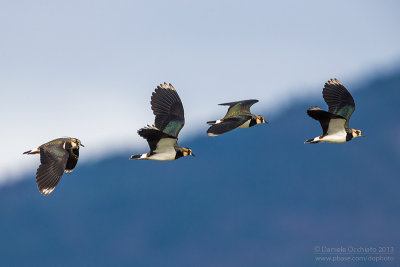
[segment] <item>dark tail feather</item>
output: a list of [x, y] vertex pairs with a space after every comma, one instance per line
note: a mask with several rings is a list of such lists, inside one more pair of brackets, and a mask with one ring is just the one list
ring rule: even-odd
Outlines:
[[214, 125], [216, 122], [216, 120], [212, 121], [208, 121], [207, 124], [212, 125]]
[[244, 120], [230, 119], [228, 120], [223, 120], [222, 122], [216, 121], [216, 123], [209, 127], [209, 128], [207, 131], [208, 136], [217, 136], [223, 134], [232, 130], [244, 123]]
[[221, 134], [225, 133], [233, 129], [234, 128], [230, 128], [229, 125], [223, 124], [213, 124], [207, 131], [207, 135], [212, 137], [217, 136]]
[[36, 150], [32, 151], [34, 150], [30, 150], [28, 151], [22, 153], [24, 154], [39, 154], [40, 152], [40, 150], [38, 149]]
[[130, 156], [130, 160], [137, 159], [145, 159], [141, 156], [143, 156], [143, 154], [139, 154], [137, 155], [132, 155]]
[[308, 140], [307, 140], [303, 143], [309, 143], [313, 144], [320, 143], [318, 141], [314, 141], [314, 139], [310, 139]]

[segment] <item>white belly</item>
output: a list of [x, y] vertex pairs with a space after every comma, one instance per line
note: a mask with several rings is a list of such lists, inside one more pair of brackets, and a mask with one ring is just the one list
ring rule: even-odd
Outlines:
[[237, 128], [249, 128], [249, 125], [251, 120], [250, 119], [248, 120], [244, 123]]
[[150, 156], [148, 159], [152, 160], [161, 161], [170, 161], [175, 160], [176, 152], [175, 154], [175, 150], [173, 153], [158, 153]]
[[156, 150], [154, 150], [154, 154], [149, 157], [150, 160], [167, 161], [175, 160], [176, 152], [174, 147], [177, 146], [177, 139], [171, 138], [163, 138], [158, 142]]
[[[320, 142], [331, 143], [345, 143], [346, 141], [346, 135], [347, 135], [345, 131], [341, 132], [339, 132], [335, 134], [326, 136], [321, 139], [319, 139]], [[316, 139], [319, 138], [318, 136]]]

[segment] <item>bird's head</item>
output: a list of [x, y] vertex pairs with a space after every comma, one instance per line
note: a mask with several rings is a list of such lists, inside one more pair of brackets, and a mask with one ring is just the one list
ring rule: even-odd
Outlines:
[[268, 120], [267, 122], [264, 117], [259, 115], [256, 115], [256, 124], [259, 124], [264, 123], [268, 124]]
[[352, 136], [353, 138], [362, 137], [360, 136], [365, 137], [362, 133], [362, 131], [360, 130], [355, 129], [351, 129]]
[[71, 138], [70, 143], [71, 141], [71, 147], [74, 148], [79, 148], [79, 146], [85, 147], [84, 146], [79, 139], [75, 138]]
[[182, 152], [184, 157], [187, 156], [195, 156], [192, 151], [192, 150], [188, 148], [182, 147]]

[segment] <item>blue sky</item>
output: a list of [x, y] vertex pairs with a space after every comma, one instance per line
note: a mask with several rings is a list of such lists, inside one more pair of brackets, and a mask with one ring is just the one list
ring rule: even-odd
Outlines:
[[0, 183], [12, 180], [25, 173], [34, 172], [39, 159], [20, 155], [25, 151], [57, 137], [72, 136], [80, 138], [86, 146], [81, 154], [82, 162], [122, 151], [144, 152], [148, 144], [135, 133], [139, 128], [154, 121], [149, 103], [151, 94], [157, 84], [165, 81], [173, 83], [184, 102], [186, 125], [181, 134], [182, 139], [204, 133], [206, 126], [203, 122], [220, 117], [226, 111], [218, 103], [255, 97], [261, 101], [253, 107], [254, 113], [263, 113], [268, 118], [298, 98], [311, 97], [310, 104], [321, 96], [320, 92], [325, 81], [336, 76], [349, 88], [367, 78], [391, 69], [399, 64], [400, 54], [398, 27], [400, 22], [398, 1], [306, 1], [73, 1], [2, 1], [0, 12], [0, 99], [3, 151], [9, 151], [0, 155]]

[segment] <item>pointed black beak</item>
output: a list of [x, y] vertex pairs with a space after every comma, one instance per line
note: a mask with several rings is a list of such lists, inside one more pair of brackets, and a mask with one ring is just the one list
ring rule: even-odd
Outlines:
[[194, 153], [190, 154], [194, 157], [195, 157], [195, 154]]
[[85, 147], [81, 142], [80, 146]]

